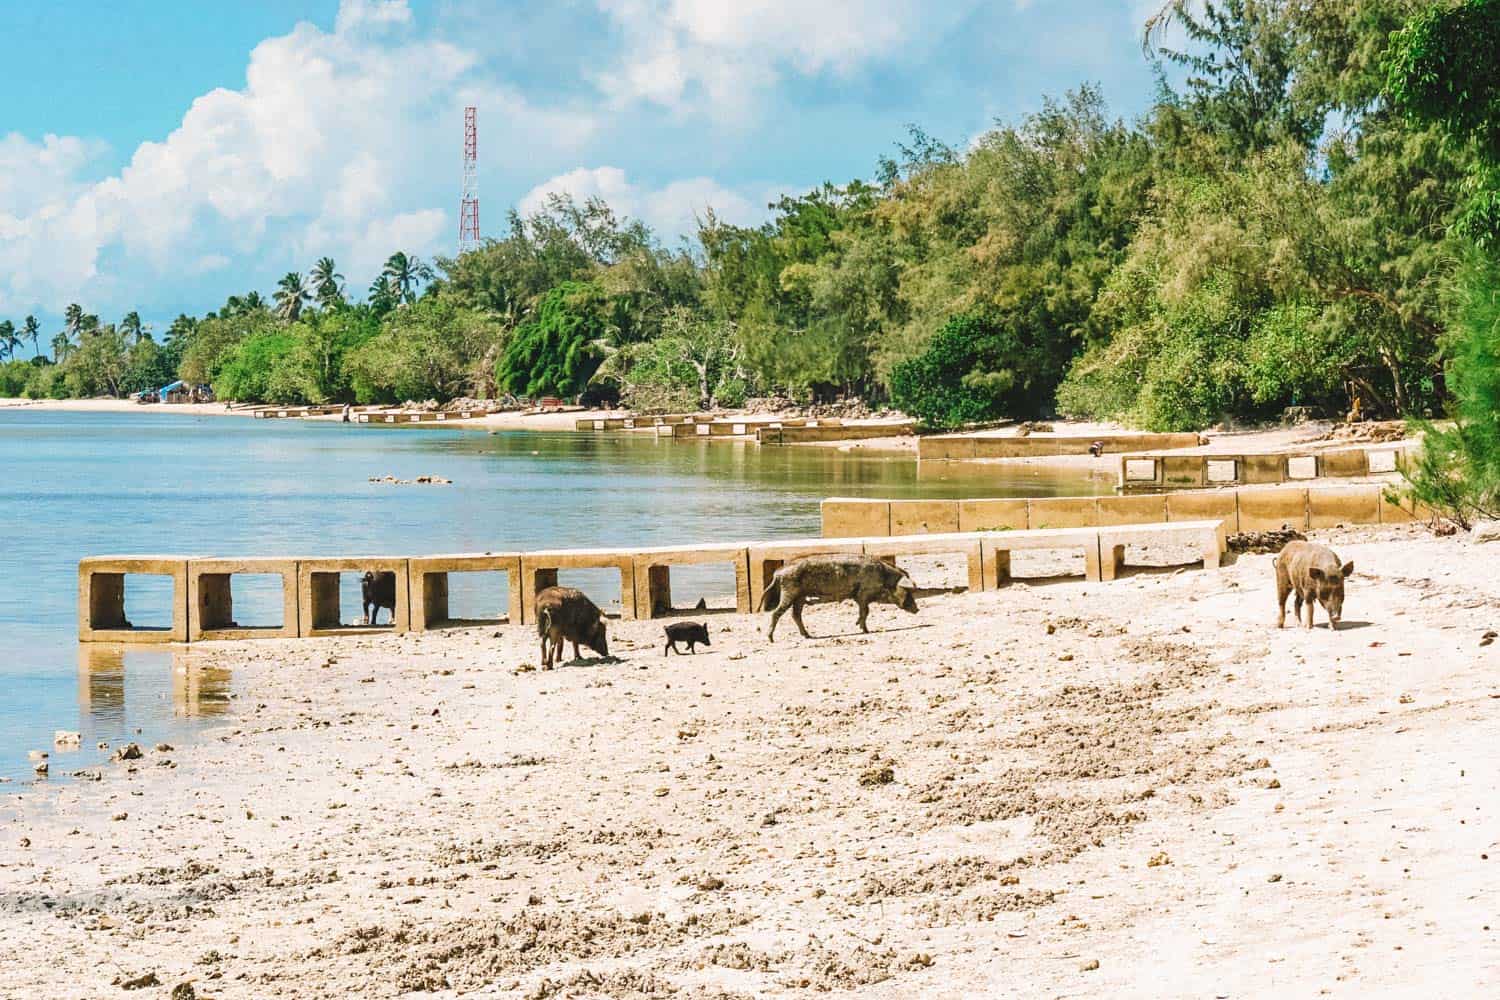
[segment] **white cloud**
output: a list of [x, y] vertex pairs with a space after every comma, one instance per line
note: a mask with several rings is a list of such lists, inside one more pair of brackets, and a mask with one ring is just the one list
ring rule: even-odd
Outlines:
[[148, 290], [176, 275], [220, 269], [223, 256], [279, 273], [325, 254], [334, 255], [352, 282], [366, 280], [362, 269], [398, 248], [425, 254], [446, 246], [448, 198], [423, 205], [414, 191], [434, 192], [433, 176], [452, 177], [451, 196], [456, 202], [463, 102], [480, 100], [492, 134], [506, 148], [565, 149], [591, 132], [593, 116], [534, 107], [515, 91], [478, 77], [478, 55], [460, 46], [414, 34], [405, 0], [343, 0], [333, 32], [305, 23], [258, 44], [250, 54], [243, 89], [215, 89], [193, 101], [178, 127], [160, 141], [143, 142], [116, 175], [89, 184], [77, 179], [95, 150], [83, 140], [50, 136], [37, 144], [15, 135], [0, 139], [0, 313], [76, 300], [104, 310], [134, 306]]
[[579, 202], [595, 196], [608, 203], [617, 214], [637, 218], [647, 223], [665, 243], [672, 245], [681, 237], [690, 237], [696, 232], [698, 219], [703, 218], [710, 209], [723, 221], [740, 225], [757, 224], [767, 216], [766, 204], [781, 192], [781, 188], [765, 187], [750, 191], [734, 191], [705, 176], [677, 180], [657, 188], [642, 187], [630, 181], [624, 170], [613, 165], [593, 168], [581, 167], [551, 178], [536, 186], [520, 199], [518, 206], [523, 215], [543, 209], [550, 194], [569, 194]]
[[941, 5], [914, 0], [702, 0], [596, 0], [600, 9], [612, 19], [625, 37], [626, 51], [619, 65], [599, 76], [600, 87], [620, 103], [642, 100], [682, 110], [698, 102], [700, 95], [719, 111], [743, 109], [755, 93], [789, 71], [807, 75], [829, 72], [846, 75], [864, 64], [919, 45], [945, 31], [976, 5], [977, 0], [949, 0]]

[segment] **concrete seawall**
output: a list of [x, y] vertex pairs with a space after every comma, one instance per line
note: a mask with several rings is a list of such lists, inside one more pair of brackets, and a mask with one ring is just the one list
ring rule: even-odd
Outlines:
[[1088, 454], [1095, 442], [1103, 444], [1105, 454], [1115, 454], [1124, 451], [1151, 451], [1198, 447], [1201, 442], [1197, 433], [1139, 433], [1135, 434], [1074, 435], [1034, 434], [1026, 436], [928, 436], [918, 439], [918, 456], [921, 461], [959, 461], [989, 459], [1039, 457]]
[[1165, 454], [1133, 453], [1120, 455], [1118, 485], [1121, 490], [1154, 490], [1285, 483], [1327, 478], [1359, 478], [1396, 472], [1405, 467], [1413, 445], [1387, 445], [1364, 448], [1249, 454]]
[[1301, 530], [1345, 524], [1407, 523], [1428, 518], [1429, 514], [1386, 498], [1387, 485], [1363, 485], [1204, 490], [1133, 496], [1018, 498], [956, 500], [911, 500], [827, 498], [821, 504], [822, 532], [825, 538], [894, 536], [958, 532], [1035, 529], [1223, 519], [1231, 532], [1265, 530], [1288, 525]]

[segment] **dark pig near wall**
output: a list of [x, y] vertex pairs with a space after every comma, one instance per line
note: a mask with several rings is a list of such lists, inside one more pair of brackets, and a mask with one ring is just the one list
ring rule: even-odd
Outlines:
[[389, 608], [394, 623], [396, 603], [396, 573], [389, 571], [376, 572], [366, 571], [361, 578], [362, 600], [366, 623], [372, 625], [377, 623], [378, 613], [381, 608]]
[[863, 555], [831, 554], [808, 556], [789, 563], [776, 571], [760, 599], [758, 610], [764, 609], [773, 592], [779, 591], [779, 601], [772, 614], [768, 637], [772, 642], [778, 619], [789, 609], [803, 637], [810, 638], [802, 619], [802, 610], [809, 597], [825, 601], [855, 600], [859, 610], [857, 622], [862, 631], [868, 632], [867, 620], [870, 603], [888, 603], [914, 614], [918, 611], [915, 596], [915, 585], [906, 572], [879, 559]]
[[538, 592], [535, 602], [535, 616], [541, 643], [542, 669], [550, 669], [561, 657], [564, 640], [572, 642], [575, 661], [579, 657], [579, 643], [583, 644], [603, 657], [609, 655], [605, 626], [601, 610], [582, 592], [572, 588], [553, 586]]

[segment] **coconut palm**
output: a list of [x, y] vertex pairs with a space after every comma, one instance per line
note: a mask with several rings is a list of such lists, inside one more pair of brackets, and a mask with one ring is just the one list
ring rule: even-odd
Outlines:
[[404, 304], [415, 301], [418, 286], [422, 283], [432, 281], [435, 275], [431, 268], [418, 257], [399, 251], [390, 256], [384, 266], [382, 275], [390, 280], [399, 301]]
[[147, 337], [144, 327], [138, 312], [131, 310], [121, 321], [119, 329], [122, 334], [129, 338], [132, 343], [138, 343]]
[[0, 358], [8, 358], [13, 356], [15, 348], [21, 342], [16, 335], [16, 328], [11, 320], [2, 320], [0, 324]]
[[34, 354], [40, 356], [39, 343], [40, 324], [34, 315], [28, 315], [24, 321], [22, 329], [23, 335], [31, 340], [33, 347]]
[[324, 256], [317, 261], [309, 275], [313, 286], [313, 292], [319, 305], [326, 309], [335, 307], [344, 303], [345, 299], [342, 284], [344, 276], [336, 271], [336, 265], [332, 258]]
[[51, 341], [51, 347], [53, 352], [54, 360], [59, 363], [65, 360], [72, 352], [74, 345], [68, 332], [64, 330], [55, 335]]
[[370, 287], [368, 294], [368, 305], [377, 316], [382, 316], [395, 308], [399, 301], [399, 292], [395, 284], [389, 276], [383, 273], [376, 278]]
[[70, 337], [78, 335], [82, 327], [83, 315], [82, 307], [75, 303], [71, 303], [66, 307], [64, 315], [66, 330]]
[[312, 296], [305, 286], [302, 276], [297, 272], [288, 272], [280, 281], [273, 297], [276, 315], [287, 322], [296, 322], [305, 304], [311, 301]]

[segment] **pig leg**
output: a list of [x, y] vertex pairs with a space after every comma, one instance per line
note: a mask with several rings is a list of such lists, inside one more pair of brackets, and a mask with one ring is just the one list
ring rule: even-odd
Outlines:
[[787, 593], [787, 589], [783, 587], [777, 607], [773, 610], [770, 625], [768, 631], [768, 641], [774, 641], [774, 633], [778, 622], [781, 616], [792, 606], [792, 602]]
[[675, 650], [675, 645], [672, 640], [668, 640], [664, 649], [664, 656], [669, 655], [669, 653]]
[[1292, 589], [1290, 582], [1282, 568], [1277, 564], [1277, 591], [1278, 609], [1277, 628], [1283, 628], [1285, 623], [1285, 613], [1287, 599]]
[[1306, 609], [1306, 623], [1305, 627], [1310, 630], [1314, 625], [1314, 616], [1316, 604], [1316, 598], [1314, 594], [1309, 593], [1301, 600], [1305, 601]]
[[798, 627], [801, 634], [804, 638], [812, 638], [806, 629], [802, 617], [802, 611], [806, 600], [800, 597], [793, 601], [791, 609], [794, 621]]
[[863, 599], [857, 599], [858, 613], [857, 623], [863, 633], [868, 633], [867, 619], [869, 607], [869, 602]]
[[573, 660], [576, 661], [581, 658], [577, 641], [572, 641], [573, 655]]
[[550, 649], [550, 638], [547, 634], [543, 633], [540, 640], [541, 646], [541, 653], [542, 669], [546, 670], [551, 668]]

